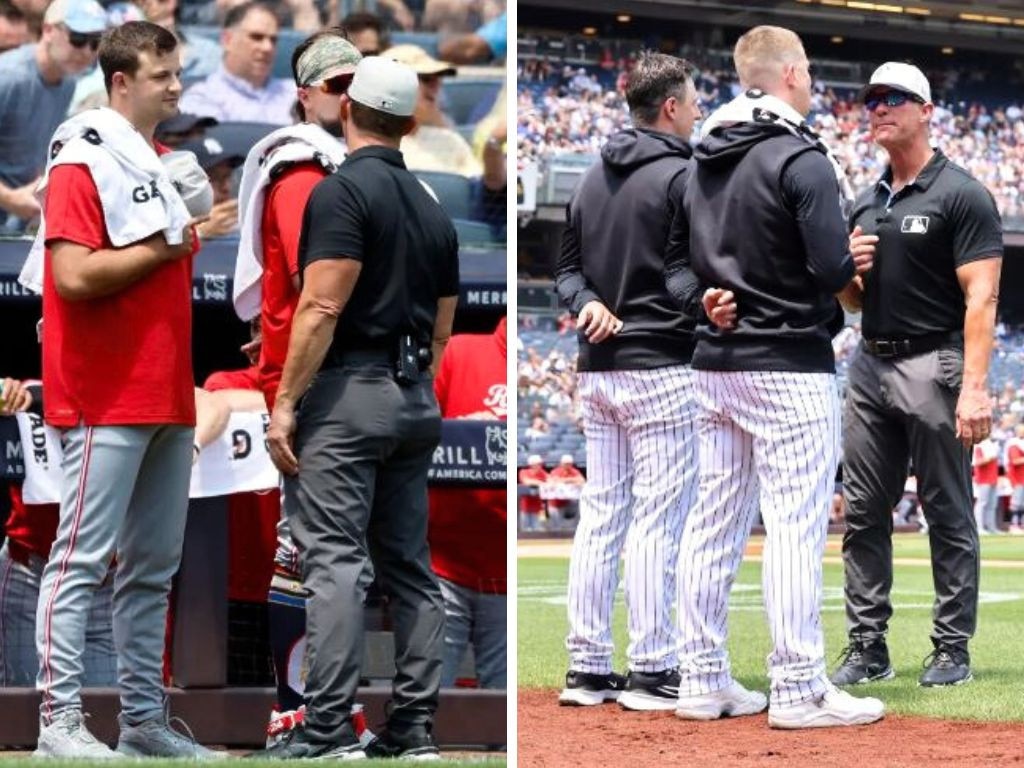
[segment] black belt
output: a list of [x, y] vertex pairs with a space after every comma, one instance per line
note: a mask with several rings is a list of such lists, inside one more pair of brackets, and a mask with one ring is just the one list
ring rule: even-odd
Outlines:
[[864, 349], [870, 354], [879, 358], [901, 358], [930, 352], [945, 346], [963, 344], [963, 331], [949, 331], [902, 338], [878, 339], [863, 339]]

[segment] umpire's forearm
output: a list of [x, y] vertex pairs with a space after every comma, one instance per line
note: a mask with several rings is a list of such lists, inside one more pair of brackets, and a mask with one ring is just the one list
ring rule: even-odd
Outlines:
[[964, 357], [963, 388], [987, 391], [987, 378], [990, 360], [994, 345], [994, 333], [997, 309], [997, 302], [988, 296], [980, 295], [968, 299], [965, 315], [964, 332]]
[[282, 407], [293, 408], [298, 400], [305, 393], [314, 376], [320, 368], [332, 341], [338, 317], [332, 313], [323, 311], [312, 301], [306, 300], [299, 303], [294, 316], [287, 357], [282, 374], [282, 378], [275, 401], [275, 408]]

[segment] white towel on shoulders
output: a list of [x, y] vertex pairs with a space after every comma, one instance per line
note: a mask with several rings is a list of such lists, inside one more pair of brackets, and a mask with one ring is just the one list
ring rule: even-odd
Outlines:
[[238, 198], [238, 207], [241, 212], [240, 237], [233, 283], [233, 303], [239, 317], [247, 321], [260, 314], [262, 297], [263, 251], [261, 225], [267, 188], [280, 169], [287, 165], [317, 160], [330, 173], [345, 159], [345, 145], [316, 124], [302, 123], [278, 129], [262, 139], [249, 151], [243, 169]]
[[[183, 230], [190, 220], [189, 212], [155, 150], [125, 117], [110, 108], [102, 107], [84, 111], [60, 124], [50, 142], [46, 171], [35, 193], [42, 205], [52, 169], [58, 165], [79, 164], [87, 166], [99, 193], [108, 237], [115, 248], [130, 245], [161, 231], [170, 246], [183, 242]], [[19, 278], [21, 284], [37, 293], [42, 291], [46, 234], [45, 218], [41, 218], [39, 229]]]

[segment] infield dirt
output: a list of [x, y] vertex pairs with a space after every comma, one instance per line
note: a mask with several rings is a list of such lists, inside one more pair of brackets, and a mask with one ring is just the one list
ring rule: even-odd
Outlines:
[[541, 768], [591, 764], [620, 765], [629, 768], [727, 766], [731, 768], [774, 766], [789, 768], [917, 768], [936, 764], [963, 768], [1024, 766], [1024, 724], [967, 722], [893, 716], [870, 726], [785, 732], [769, 729], [765, 715], [701, 723], [679, 720], [671, 713], [630, 713], [613, 704], [585, 708], [561, 707], [557, 704], [558, 690], [519, 690], [518, 695], [518, 765]]

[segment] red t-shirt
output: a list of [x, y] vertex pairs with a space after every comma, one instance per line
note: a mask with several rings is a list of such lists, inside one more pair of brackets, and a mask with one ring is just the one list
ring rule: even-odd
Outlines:
[[[228, 595], [230, 599], [251, 602], [265, 602], [274, 566], [274, 554], [276, 547], [276, 528], [280, 515], [280, 494], [277, 488], [265, 491], [238, 493], [228, 496], [228, 536], [229, 546]], [[211, 392], [227, 389], [259, 390], [259, 369], [255, 366], [242, 370], [214, 372], [207, 377], [202, 388]]]
[[[557, 479], [563, 479], [584, 478], [583, 474], [573, 465], [565, 466], [560, 464], [554, 467], [548, 475], [549, 481], [554, 481]], [[570, 502], [564, 499], [550, 499], [548, 502], [549, 507], [560, 508], [567, 506]]]
[[268, 410], [272, 410], [287, 354], [292, 320], [299, 296], [293, 281], [299, 272], [298, 253], [303, 212], [313, 189], [327, 174], [320, 164], [305, 163], [289, 168], [275, 180], [266, 194], [262, 216], [261, 229], [263, 251], [262, 300], [261, 313], [262, 341], [259, 365], [260, 387], [268, 404]]
[[203, 389], [210, 392], [227, 389], [260, 390], [259, 375], [259, 370], [256, 365], [248, 368], [239, 370], [214, 372], [208, 376], [203, 385]]
[[[507, 589], [506, 549], [506, 490], [442, 488], [430, 489], [429, 541], [433, 569], [440, 577], [464, 587], [485, 593], [505, 594]], [[435, 391], [443, 418], [454, 418], [487, 410], [504, 422], [507, 414], [506, 385], [507, 375], [506, 325], [503, 317], [494, 333], [489, 335], [458, 335], [451, 338], [440, 363], [435, 383]]]
[[55, 539], [59, 516], [59, 504], [24, 504], [20, 486], [12, 483], [9, 487], [11, 506], [10, 514], [5, 526], [6, 534], [12, 544], [37, 555], [44, 559], [48, 559], [50, 550]]
[[[524, 480], [536, 480], [542, 482], [547, 482], [548, 474], [542, 466], [535, 467], [527, 467], [519, 470], [518, 477], [519, 484], [525, 484]], [[528, 514], [539, 514], [543, 507], [543, 501], [539, 496], [531, 495], [519, 497], [521, 511]]]
[[[990, 460], [973, 466], [973, 479], [976, 484], [983, 485], [995, 485], [998, 480], [998, 461], [995, 457]], [[975, 460], [979, 460], [983, 458], [981, 446], [977, 445], [974, 448]]]
[[[195, 424], [191, 347], [191, 291], [193, 254], [164, 264], [114, 295], [74, 302], [58, 296], [50, 267], [44, 270], [43, 301], [43, 366], [44, 410], [47, 423], [57, 427], [130, 424]], [[86, 165], [60, 165], [52, 170], [45, 203], [47, 247], [45, 259], [50, 260], [50, 242], [63, 239], [95, 249], [113, 248], [106, 230], [99, 194]]]
[[1024, 443], [1016, 439], [1010, 442], [1007, 453], [1007, 461], [1006, 474], [1012, 486], [1016, 487], [1024, 485], [1024, 464], [1016, 465], [1012, 462], [1024, 458]]

